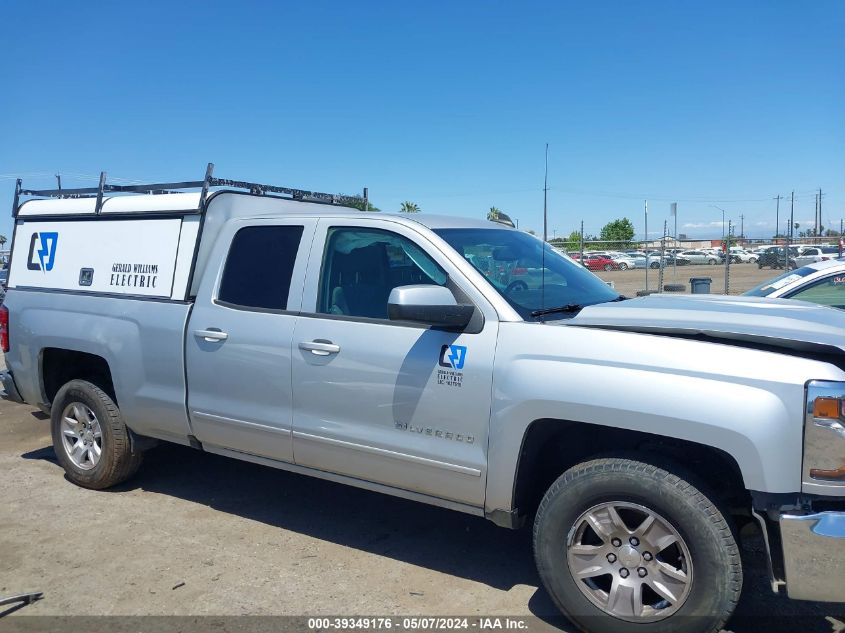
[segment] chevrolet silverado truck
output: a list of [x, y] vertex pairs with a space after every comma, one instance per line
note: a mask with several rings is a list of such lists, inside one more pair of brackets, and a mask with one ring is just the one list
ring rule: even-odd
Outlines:
[[715, 631], [729, 619], [743, 588], [743, 567], [737, 542], [742, 528], [759, 529], [766, 545], [771, 589], [796, 599], [845, 602], [845, 313], [809, 303], [748, 297], [658, 296], [627, 300], [582, 267], [526, 232], [485, 221], [448, 216], [365, 213], [366, 200], [214, 178], [210, 167], [203, 181], [125, 186], [107, 184], [104, 175], [97, 188], [50, 191], [15, 188], [14, 237], [7, 296], [0, 310], [0, 338], [9, 371], [1, 376], [7, 396], [49, 412], [55, 453], [70, 482], [98, 490], [119, 484], [139, 470], [145, 451], [164, 441], [486, 517], [506, 529], [532, 525], [536, 564], [547, 594], [567, 617], [585, 631]]

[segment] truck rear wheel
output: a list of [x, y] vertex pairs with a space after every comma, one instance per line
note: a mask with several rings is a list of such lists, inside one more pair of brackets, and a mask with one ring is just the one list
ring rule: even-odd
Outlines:
[[739, 551], [731, 529], [718, 507], [693, 485], [673, 473], [644, 462], [616, 458], [591, 460], [569, 469], [554, 482], [542, 500], [534, 523], [534, 548], [536, 562], [543, 584], [558, 608], [581, 629], [592, 632], [702, 632], [719, 630], [734, 610], [742, 588], [742, 571]]
[[85, 488], [104, 489], [118, 484], [130, 478], [138, 469], [142, 461], [142, 452], [133, 452], [128, 430], [123, 421], [119, 409], [110, 396], [97, 386], [85, 380], [73, 380], [64, 385], [58, 392], [52, 404], [51, 426], [54, 449], [59, 462], [72, 482]]

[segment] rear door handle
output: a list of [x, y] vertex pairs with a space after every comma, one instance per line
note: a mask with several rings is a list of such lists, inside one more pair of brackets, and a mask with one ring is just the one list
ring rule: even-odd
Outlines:
[[302, 350], [309, 351], [318, 356], [327, 356], [331, 354], [339, 353], [341, 347], [329, 341], [311, 341], [309, 342], [300, 342], [298, 347]]
[[205, 330], [195, 330], [194, 335], [199, 338], [201, 338], [208, 342], [221, 342], [228, 339], [228, 334], [219, 330], [211, 329]]

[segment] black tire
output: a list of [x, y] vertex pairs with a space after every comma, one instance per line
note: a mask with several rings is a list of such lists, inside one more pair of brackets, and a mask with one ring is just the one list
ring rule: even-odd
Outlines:
[[610, 264], [605, 264], [604, 266], [604, 270], [607, 272], [613, 270], [613, 266]]
[[[93, 489], [105, 489], [126, 481], [136, 472], [142, 463], [143, 455], [140, 451], [133, 452], [128, 430], [122, 419], [119, 409], [110, 396], [93, 383], [83, 380], [74, 380], [65, 384], [58, 392], [52, 403], [51, 418], [51, 427], [54, 449], [59, 463], [64, 469], [69, 480], [82, 487]], [[74, 403], [82, 403], [95, 415], [101, 430], [101, 454], [96, 465], [86, 470], [74, 464], [62, 440], [62, 418], [65, 408]]]
[[653, 262], [649, 264], [649, 267], [653, 269], [656, 269], [660, 267], [660, 263], [658, 262]]
[[[739, 551], [730, 525], [716, 504], [697, 488], [680, 476], [649, 463], [619, 458], [603, 458], [576, 465], [559, 477], [546, 493], [540, 505], [534, 524], [534, 548], [536, 564], [544, 585], [557, 607], [582, 630], [592, 633], [638, 633], [705, 632], [718, 631], [730, 616], [737, 604], [742, 589], [742, 568]], [[609, 501], [641, 505], [669, 521], [688, 547], [692, 569], [689, 594], [677, 610], [661, 620], [631, 622], [606, 613], [585, 596], [570, 571], [567, 560], [567, 545], [581, 515], [600, 504]]]
[[620, 270], [626, 270], [629, 268], [628, 264], [624, 262], [620, 262], [619, 265], [618, 264]]
[[716, 260], [711, 258], [712, 259], [708, 259], [708, 264], [710, 265], [714, 265], [718, 262]]

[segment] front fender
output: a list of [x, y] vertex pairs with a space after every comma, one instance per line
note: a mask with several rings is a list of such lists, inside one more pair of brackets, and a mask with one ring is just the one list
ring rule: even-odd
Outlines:
[[722, 450], [738, 463], [746, 489], [775, 493], [799, 492], [801, 484], [804, 382], [821, 375], [840, 380], [845, 376], [841, 370], [823, 362], [733, 346], [642, 334], [565, 326], [518, 323], [502, 324], [494, 371], [494, 398], [491, 422], [487, 510], [511, 510], [520, 449], [530, 423], [539, 419], [558, 419], [641, 432], [703, 444]]

